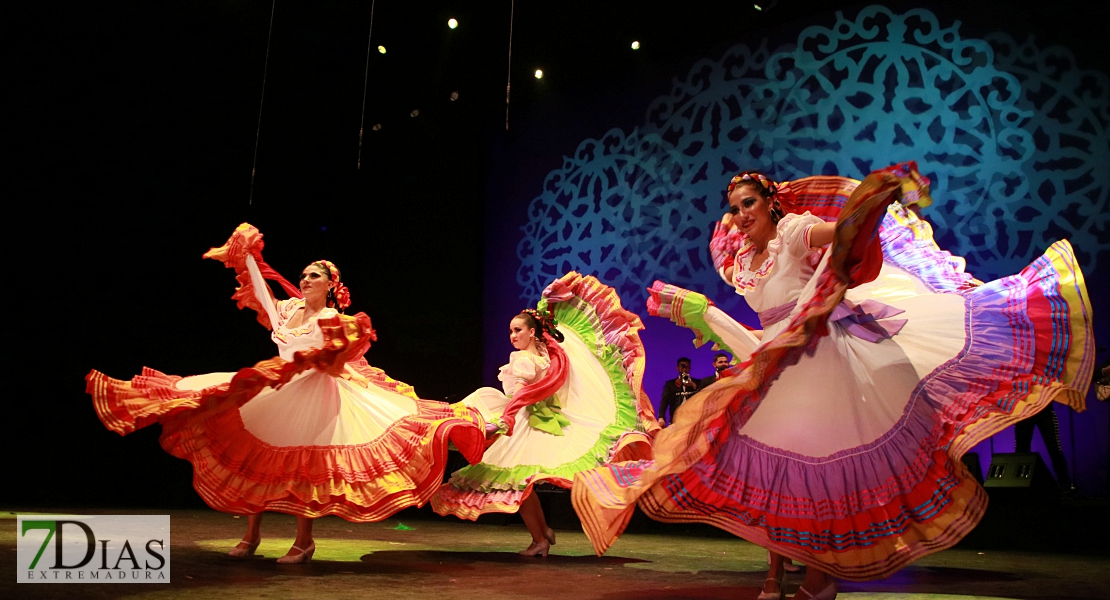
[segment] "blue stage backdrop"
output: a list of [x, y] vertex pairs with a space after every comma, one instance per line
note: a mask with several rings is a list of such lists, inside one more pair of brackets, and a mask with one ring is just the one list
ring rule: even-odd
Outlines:
[[[925, 211], [941, 247], [968, 258], [968, 270], [983, 280], [1018, 272], [1057, 239], [1069, 238], [1079, 254], [1096, 312], [1105, 315], [1110, 251], [1108, 197], [1110, 193], [1110, 80], [1105, 72], [1080, 65], [1067, 47], [1040, 47], [1032, 36], [1017, 39], [1003, 32], [968, 34], [956, 15], [943, 17], [924, 8], [895, 10], [879, 5], [813, 17], [812, 22], [758, 34], [708, 57], [690, 56], [683, 72], [658, 73], [659, 80], [672, 80], [669, 94], [654, 82], [618, 78], [567, 98], [539, 101], [516, 120], [519, 131], [506, 139], [488, 185], [485, 373], [490, 384], [510, 350], [505, 330], [512, 314], [534, 304], [549, 281], [571, 270], [595, 275], [618, 290], [625, 306], [645, 318], [648, 367], [644, 384], [655, 402], [679, 355], [694, 358], [694, 375], [710, 375], [712, 349], [691, 346], [692, 335], [665, 320], [645, 316], [646, 288], [656, 279], [705, 293], [726, 311], [752, 324], [758, 322], [742, 300], [713, 271], [706, 247], [712, 224], [724, 211], [723, 186], [736, 171], [757, 167], [781, 181], [818, 173], [856, 177], [898, 161], [915, 160], [931, 180], [935, 203]], [[1109, 408], [1090, 395], [1085, 414], [1058, 407], [1065, 450], [1080, 490], [1090, 494], [1106, 493]], [[1013, 451], [1013, 433], [1002, 433], [977, 448], [986, 464], [991, 451]], [[1108, 339], [1104, 321], [1096, 319], [1096, 339]]]

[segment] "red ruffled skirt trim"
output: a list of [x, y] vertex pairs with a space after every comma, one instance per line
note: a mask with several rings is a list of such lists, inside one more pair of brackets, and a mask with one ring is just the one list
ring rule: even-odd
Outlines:
[[[844, 579], [861, 580], [885, 577], [921, 556], [952, 546], [978, 523], [986, 507], [987, 496], [958, 459], [977, 442], [1058, 400], [1081, 410], [1093, 359], [1089, 302], [1069, 244], [1060, 241], [1021, 274], [980, 286], [945, 260], [928, 261], [934, 272], [919, 275], [931, 287], [957, 292], [966, 298], [969, 347], [959, 357], [921, 382], [920, 399], [895, 430], [877, 442], [883, 449], [868, 447], [814, 460], [763, 447], [736, 434], [758, 408], [769, 387], [788, 369], [810, 354], [828, 331], [828, 317], [850, 286], [868, 278], [875, 232], [895, 183], [883, 177], [866, 180], [842, 216], [828, 270], [819, 275], [818, 290], [783, 331], [715, 385], [688, 400], [672, 425], [656, 438], [654, 460], [619, 464], [577, 473], [571, 499], [598, 554], [604, 552], [621, 533], [636, 503], [651, 517], [665, 522], [699, 522], [713, 525]], [[946, 410], [938, 412], [927, 400], [944, 397]]]
[[[388, 378], [383, 372], [361, 361], [350, 364], [367, 384], [410, 396], [416, 401], [417, 413], [396, 421], [374, 440], [362, 444], [282, 447], [272, 446], [255, 437], [245, 427], [238, 408], [269, 387], [279, 387], [309, 367], [275, 358], [237, 372], [229, 382], [194, 391], [180, 390], [174, 385], [182, 379], [147, 368], [130, 382], [113, 379], [93, 370], [87, 377], [87, 387], [99, 417], [109, 429], [125, 434], [158, 421], [162, 426], [161, 444], [168, 453], [193, 463], [195, 489], [211, 508], [239, 515], [273, 511], [313, 518], [332, 514], [354, 522], [380, 521], [407, 507], [425, 505], [443, 481], [449, 444], [453, 444], [471, 462], [479, 461], [485, 446], [482, 416], [467, 407], [417, 399], [407, 385]], [[332, 375], [306, 372], [305, 377]]]

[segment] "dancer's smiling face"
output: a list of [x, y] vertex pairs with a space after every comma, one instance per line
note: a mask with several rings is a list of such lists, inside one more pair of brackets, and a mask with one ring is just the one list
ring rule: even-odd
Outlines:
[[744, 233], [750, 236], [756, 233], [770, 229], [774, 230], [774, 224], [770, 213], [771, 205], [768, 199], [761, 195], [757, 187], [751, 184], [742, 184], [736, 186], [728, 196], [729, 211], [732, 216], [732, 222]]
[[328, 291], [336, 285], [331, 281], [329, 274], [325, 268], [318, 264], [314, 263], [305, 268], [302, 272], [299, 285], [300, 289], [306, 300], [315, 304], [318, 301], [326, 302]]
[[514, 317], [510, 323], [510, 340], [514, 348], [518, 350], [525, 350], [534, 344], [535, 337], [535, 329], [528, 326], [526, 320], [520, 317]]

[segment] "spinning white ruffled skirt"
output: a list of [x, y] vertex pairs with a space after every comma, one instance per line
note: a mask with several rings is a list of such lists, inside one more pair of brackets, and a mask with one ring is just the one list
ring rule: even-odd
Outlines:
[[310, 518], [333, 514], [354, 522], [379, 521], [404, 508], [425, 504], [442, 482], [449, 444], [456, 446], [471, 462], [479, 460], [484, 446], [484, 423], [475, 409], [420, 399], [409, 385], [393, 380], [361, 358], [373, 334], [367, 315], [344, 316], [329, 308], [298, 326], [287, 326], [305, 300], [296, 297], [275, 304], [266, 290], [265, 273], [296, 291], [261, 261], [261, 233], [244, 223], [226, 245], [207, 254], [237, 269], [241, 285], [233, 298], [259, 312], [259, 321], [272, 328], [280, 356], [232, 373], [214, 373], [182, 378], [145, 368], [140, 376], [123, 382], [93, 370], [86, 379], [95, 410], [107, 428], [123, 435], [156, 422], [162, 425], [161, 445], [168, 452], [193, 463], [195, 491], [214, 509], [241, 515], [271, 510]]
[[[884, 577], [917, 558], [955, 544], [978, 523], [986, 506], [986, 495], [959, 459], [977, 442], [1058, 400], [1081, 410], [1093, 365], [1090, 304], [1070, 244], [1061, 240], [1020, 274], [983, 284], [964, 272], [962, 260], [936, 248], [929, 225], [896, 202], [898, 180], [874, 175], [863, 182], [825, 176], [792, 182], [803, 201], [845, 203], [832, 247], [824, 253], [809, 251], [805, 228], [819, 219], [792, 213], [779, 222], [777, 244], [764, 266], [751, 266], [737, 253], [738, 285], [765, 325], [759, 340], [700, 295], [656, 282], [648, 310], [696, 331], [696, 343], [712, 342], [730, 347], [744, 361], [680, 407], [674, 425], [657, 436], [654, 460], [616, 464], [578, 474], [573, 492], [574, 504], [599, 554], [620, 535], [635, 504], [662, 522], [706, 522], [839, 577], [857, 580]], [[848, 289], [868, 269], [867, 282]]]
[[[472, 520], [487, 512], [515, 512], [540, 480], [569, 489], [577, 472], [615, 461], [650, 457], [651, 437], [659, 429], [650, 401], [641, 389], [644, 360], [643, 347], [638, 334], [642, 326], [639, 317], [623, 309], [614, 290], [591, 277], [570, 273], [546, 288], [540, 310], [550, 306], [565, 338], [561, 345], [570, 364], [566, 382], [546, 404], [518, 409], [514, 433], [500, 437], [487, 449], [481, 462], [457, 471], [432, 499], [434, 511]], [[546, 359], [515, 351], [500, 375], [511, 395], [514, 379], [531, 380], [548, 367]], [[490, 423], [500, 416], [511, 398], [495, 388], [480, 388], [461, 402], [479, 410]]]

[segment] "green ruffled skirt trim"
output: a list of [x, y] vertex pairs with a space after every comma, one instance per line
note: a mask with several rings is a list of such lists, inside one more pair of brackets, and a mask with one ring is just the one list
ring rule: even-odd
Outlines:
[[[455, 472], [450, 481], [451, 487], [486, 492], [505, 490], [523, 490], [540, 474], [572, 481], [575, 473], [605, 464], [622, 435], [637, 428], [636, 400], [623, 368], [623, 358], [617, 346], [606, 344], [602, 335], [600, 319], [593, 307], [576, 296], [569, 301], [554, 304], [554, 313], [561, 329], [572, 331], [579, 335], [602, 365], [613, 387], [616, 410], [614, 421], [602, 430], [596, 442], [580, 457], [553, 468], [539, 465], [520, 465], [509, 468], [482, 463], [472, 465]], [[547, 300], [541, 300], [538, 305], [539, 310], [547, 310]]]

